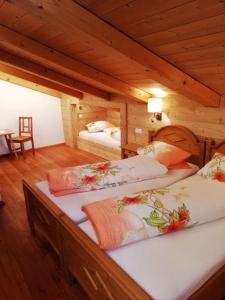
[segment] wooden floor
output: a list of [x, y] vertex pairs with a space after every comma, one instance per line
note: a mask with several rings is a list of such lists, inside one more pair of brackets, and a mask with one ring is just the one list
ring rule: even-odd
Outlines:
[[87, 163], [93, 163], [100, 160], [98, 157], [91, 154], [70, 148], [63, 145], [38, 150], [34, 159], [31, 153], [27, 153], [26, 159], [10, 160], [8, 157], [0, 158], [0, 188], [1, 194], [6, 204], [0, 210], [0, 300], [7, 300], [77, 300], [79, 299], [86, 300], [87, 297], [79, 286], [71, 287], [67, 285], [62, 275], [56, 260], [52, 258], [51, 252], [37, 242], [31, 234], [27, 222], [21, 180], [27, 176], [32, 176], [36, 179], [43, 180], [45, 178], [47, 170], [57, 167], [63, 167]]

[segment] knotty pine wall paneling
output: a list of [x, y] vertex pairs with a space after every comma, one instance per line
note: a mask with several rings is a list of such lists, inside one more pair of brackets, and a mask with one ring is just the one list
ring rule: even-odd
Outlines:
[[97, 97], [85, 94], [82, 100], [67, 95], [63, 95], [61, 99], [61, 104], [63, 124], [64, 128], [65, 142], [68, 145], [72, 147], [76, 146], [76, 138], [80, 130], [84, 130], [87, 123], [96, 120], [107, 120], [117, 126], [121, 126], [121, 143], [126, 145], [127, 141], [127, 105], [125, 100], [123, 99], [116, 98], [112, 101], [103, 100]]
[[[210, 137], [218, 140], [225, 139], [225, 99], [223, 96], [219, 108], [215, 108], [205, 107], [197, 103], [186, 98], [171, 95], [163, 99], [163, 116], [162, 121], [156, 121], [152, 123], [152, 114], [147, 112], [147, 104], [128, 104], [128, 142], [145, 143], [148, 141], [148, 128], [157, 129], [163, 126], [171, 124], [185, 126], [194, 132], [196, 135]], [[135, 134], [135, 128], [142, 128], [142, 134]]]

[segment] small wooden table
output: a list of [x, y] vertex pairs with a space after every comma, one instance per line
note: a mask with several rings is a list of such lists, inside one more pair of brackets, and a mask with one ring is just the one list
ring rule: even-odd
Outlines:
[[130, 143], [128, 144], [127, 144], [123, 146], [122, 147], [122, 158], [127, 158], [137, 155], [137, 149], [143, 146], [144, 145], [134, 143]]
[[4, 136], [9, 150], [10, 155], [12, 158], [13, 154], [14, 154], [16, 158], [18, 158], [15, 146], [12, 140], [12, 134], [14, 134], [14, 132], [12, 130], [8, 129], [0, 129], [0, 137], [3, 136]]

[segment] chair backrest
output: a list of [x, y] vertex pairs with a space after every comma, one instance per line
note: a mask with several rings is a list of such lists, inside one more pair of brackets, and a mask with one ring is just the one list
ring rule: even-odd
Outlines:
[[32, 117], [19, 117], [19, 135], [33, 136], [33, 130], [32, 121]]

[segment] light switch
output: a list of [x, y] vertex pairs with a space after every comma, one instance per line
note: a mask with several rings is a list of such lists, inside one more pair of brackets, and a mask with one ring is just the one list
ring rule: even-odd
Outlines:
[[135, 133], [138, 134], [142, 134], [142, 129], [140, 128], [135, 128]]

